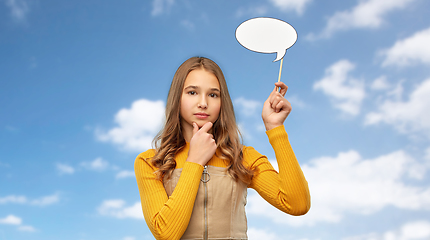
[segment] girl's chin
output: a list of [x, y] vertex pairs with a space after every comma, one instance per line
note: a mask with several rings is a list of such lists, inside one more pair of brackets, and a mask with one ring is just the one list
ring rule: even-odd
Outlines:
[[194, 122], [198, 125], [199, 129], [202, 127], [204, 127], [202, 126], [208, 122], [211, 122], [207, 120], [201, 120], [199, 121]]

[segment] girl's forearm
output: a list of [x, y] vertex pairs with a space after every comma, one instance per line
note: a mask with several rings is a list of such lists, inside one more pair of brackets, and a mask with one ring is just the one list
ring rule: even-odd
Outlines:
[[310, 195], [308, 185], [302, 170], [298, 162], [288, 139], [288, 136], [283, 126], [276, 129], [270, 135], [269, 141], [275, 151], [275, 155], [278, 163], [280, 184], [279, 188], [283, 201], [287, 202], [290, 207], [295, 209], [289, 214], [296, 215], [304, 215], [310, 208]]
[[156, 239], [179, 239], [185, 231], [188, 225], [191, 215], [201, 176], [203, 169], [201, 165], [193, 163], [186, 163], [183, 168], [177, 184], [171, 196], [168, 197], [161, 181], [155, 179], [152, 168], [148, 169], [145, 163], [136, 160], [135, 167], [136, 177], [140, 193], [143, 213], [147, 224]]

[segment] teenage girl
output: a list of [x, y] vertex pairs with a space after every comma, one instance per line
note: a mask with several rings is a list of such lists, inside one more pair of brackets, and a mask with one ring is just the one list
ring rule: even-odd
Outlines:
[[247, 188], [253, 188], [269, 203], [283, 212], [293, 215], [303, 215], [310, 209], [310, 196], [307, 182], [291, 147], [283, 124], [291, 110], [291, 105], [284, 97], [288, 87], [283, 83], [278, 82], [263, 106], [262, 117], [270, 143], [274, 149], [279, 168], [279, 173], [274, 170], [267, 158], [251, 147], [244, 147], [241, 143], [232, 103], [222, 71], [217, 64], [208, 58], [193, 57], [183, 62], [174, 75], [168, 95], [165, 116], [165, 125], [154, 140], [155, 148], [139, 154], [134, 165], [137, 182], [140, 194], [143, 213], [146, 223], [156, 239], [247, 239], [247, 227], [245, 209]]

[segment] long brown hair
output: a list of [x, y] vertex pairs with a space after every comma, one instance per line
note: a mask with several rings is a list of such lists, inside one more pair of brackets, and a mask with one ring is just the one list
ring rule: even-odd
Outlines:
[[177, 70], [173, 78], [168, 95], [165, 114], [165, 124], [163, 129], [158, 133], [153, 142], [155, 147], [156, 153], [151, 161], [154, 166], [158, 168], [156, 173], [159, 180], [165, 175], [169, 177], [176, 166], [175, 155], [183, 149], [186, 144], [181, 127], [180, 104], [184, 83], [187, 76], [190, 72], [196, 69], [203, 69], [210, 72], [216, 76], [220, 85], [221, 106], [219, 116], [213, 125], [212, 129], [212, 133], [217, 144], [218, 153], [220, 158], [225, 160], [229, 163], [228, 168], [228, 172], [236, 181], [239, 179], [244, 182], [249, 184], [253, 175], [253, 170], [249, 169], [243, 165], [243, 157], [240, 133], [237, 126], [233, 106], [224, 76], [219, 66], [213, 61], [207, 58], [201, 57], [192, 57], [185, 61]]

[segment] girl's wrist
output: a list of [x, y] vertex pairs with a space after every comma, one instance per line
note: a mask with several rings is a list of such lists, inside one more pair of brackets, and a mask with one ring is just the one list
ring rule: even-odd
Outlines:
[[267, 131], [269, 131], [275, 128], [284, 125], [282, 124], [277, 124], [265, 123], [266, 132]]
[[202, 163], [197, 160], [199, 159], [195, 159], [191, 157], [188, 157], [186, 161], [198, 164], [202, 166], [204, 166], [204, 164], [202, 164]]

